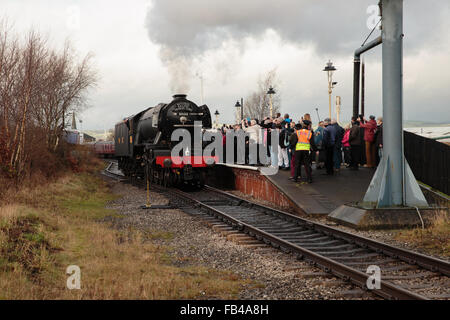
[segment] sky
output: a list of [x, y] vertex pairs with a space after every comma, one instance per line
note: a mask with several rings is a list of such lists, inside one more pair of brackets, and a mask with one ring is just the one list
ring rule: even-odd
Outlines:
[[[322, 71], [327, 61], [331, 59], [337, 70], [332, 79], [338, 82], [332, 96], [341, 95], [341, 121], [347, 122], [352, 114], [353, 53], [363, 42], [379, 18], [375, 11], [378, 0], [280, 0], [276, 1], [262, 0], [134, 0], [130, 1], [98, 0], [0, 0], [0, 17], [6, 17], [19, 34], [34, 28], [47, 35], [52, 46], [61, 47], [67, 38], [71, 41], [80, 58], [90, 52], [94, 55], [94, 64], [100, 79], [97, 87], [89, 92], [88, 109], [78, 116], [83, 120], [82, 129], [97, 130], [110, 129], [123, 118], [161, 102], [169, 102], [174, 93], [187, 93], [189, 99], [200, 105], [201, 95], [199, 73], [203, 76], [205, 102], [214, 114], [217, 109], [220, 114], [220, 122], [231, 123], [235, 120], [235, 102], [256, 89], [258, 78], [276, 67], [280, 85], [277, 94], [281, 95], [281, 113], [289, 113], [296, 121], [305, 113], [310, 113], [317, 122], [316, 107], [322, 119], [328, 115], [328, 93], [326, 73]], [[450, 91], [447, 87], [450, 82], [450, 18], [450, 0], [404, 0], [404, 120], [450, 122]], [[381, 46], [363, 55], [366, 65], [366, 114], [382, 115]], [[379, 35], [381, 30], [376, 29], [369, 40]]]

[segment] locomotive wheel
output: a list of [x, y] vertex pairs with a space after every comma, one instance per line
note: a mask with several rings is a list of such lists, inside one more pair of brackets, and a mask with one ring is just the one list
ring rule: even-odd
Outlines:
[[163, 186], [163, 170], [160, 168], [159, 167], [157, 171], [158, 175], [158, 184], [161, 186]]
[[205, 185], [205, 172], [201, 171], [203, 172], [200, 172], [199, 177], [199, 184], [198, 182], [199, 188], [201, 188], [202, 189]]
[[171, 172], [169, 168], [165, 168], [164, 171], [164, 187], [170, 187], [171, 185]]
[[160, 174], [158, 168], [155, 168], [155, 184], [159, 185], [161, 184], [160, 181]]
[[152, 167], [151, 170], [151, 180], [153, 184], [157, 184], [157, 171], [156, 169]]
[[161, 173], [162, 179], [162, 185], [163, 187], [167, 187], [167, 182], [168, 184], [166, 173], [166, 169], [162, 169]]
[[176, 186], [177, 182], [177, 177], [176, 173], [172, 172], [172, 169], [170, 172], [170, 178], [171, 186]]
[[167, 188], [167, 185], [169, 182], [167, 178], [167, 169], [163, 169], [162, 171], [163, 183], [163, 187]]
[[173, 181], [172, 185], [178, 187], [180, 186], [180, 178], [178, 173], [176, 172], [175, 171], [172, 175]]
[[198, 183], [198, 187], [201, 189], [203, 189], [205, 185], [205, 183], [203, 179], [201, 179]]

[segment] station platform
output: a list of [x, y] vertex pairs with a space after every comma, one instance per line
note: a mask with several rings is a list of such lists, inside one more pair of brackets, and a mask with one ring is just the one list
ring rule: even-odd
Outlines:
[[[342, 166], [338, 174], [331, 176], [325, 174], [325, 169], [313, 169], [313, 183], [299, 182], [296, 183], [289, 179], [290, 175], [290, 171], [279, 170], [277, 174], [265, 177], [271, 182], [306, 214], [320, 214], [327, 215], [340, 206], [349, 203], [360, 201], [364, 196], [367, 190], [375, 170], [370, 168], [361, 168], [355, 172]], [[302, 176], [306, 177], [303, 171]]]
[[[218, 164], [210, 178], [209, 183], [213, 186], [227, 190], [236, 190], [260, 200], [269, 202], [285, 210], [310, 215], [327, 215], [340, 206], [346, 203], [360, 201], [363, 197], [369, 185], [375, 169], [362, 168], [356, 172], [342, 167], [339, 174], [332, 176], [324, 175], [325, 169], [315, 170], [313, 164], [313, 184], [289, 181], [290, 171], [280, 170], [274, 175], [263, 175], [260, 168], [253, 166], [226, 164]], [[304, 167], [301, 174], [305, 177]]]
[[[261, 168], [254, 166], [227, 164], [217, 164], [208, 178], [209, 185], [225, 190], [235, 190], [259, 200], [265, 201], [283, 210], [299, 214], [328, 216], [333, 212], [339, 211], [339, 208], [362, 201], [376, 169], [360, 167], [356, 172], [345, 167], [341, 167], [339, 173], [331, 176], [325, 174], [325, 169], [316, 169], [313, 163], [313, 183], [300, 182], [296, 183], [289, 179], [291, 171], [279, 170], [276, 174], [270, 175], [261, 174]], [[443, 198], [425, 186], [421, 184], [422, 190], [430, 205], [449, 208], [449, 199]], [[302, 178], [306, 176], [302, 167]], [[417, 215], [414, 208], [414, 217]]]

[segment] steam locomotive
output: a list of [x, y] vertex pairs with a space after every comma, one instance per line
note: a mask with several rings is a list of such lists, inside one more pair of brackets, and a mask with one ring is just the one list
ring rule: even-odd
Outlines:
[[162, 103], [144, 110], [123, 120], [115, 125], [115, 155], [118, 160], [119, 167], [125, 175], [134, 179], [145, 179], [151, 183], [155, 183], [165, 186], [173, 186], [181, 184], [188, 184], [203, 186], [205, 182], [205, 175], [207, 168], [213, 164], [216, 159], [206, 159], [206, 157], [194, 158], [196, 154], [202, 154], [197, 145], [193, 142], [189, 148], [173, 156], [172, 151], [178, 141], [171, 141], [172, 132], [177, 129], [186, 129], [194, 138], [195, 125], [201, 123], [201, 130], [211, 128], [211, 116], [209, 108], [205, 105], [197, 106], [194, 102], [187, 100], [186, 95], [176, 94], [170, 103]]

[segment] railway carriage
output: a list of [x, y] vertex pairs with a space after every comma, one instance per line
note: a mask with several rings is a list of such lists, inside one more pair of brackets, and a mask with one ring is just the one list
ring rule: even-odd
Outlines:
[[104, 158], [113, 157], [115, 153], [114, 147], [115, 149], [115, 145], [113, 141], [99, 141], [92, 144], [93, 148], [95, 154], [101, 157], [106, 157]]

